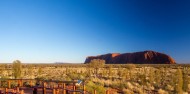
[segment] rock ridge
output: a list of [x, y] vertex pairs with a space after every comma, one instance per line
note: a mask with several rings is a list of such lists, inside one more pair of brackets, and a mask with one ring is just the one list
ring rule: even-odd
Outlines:
[[170, 56], [159, 52], [148, 50], [146, 51], [137, 52], [131, 53], [122, 53], [124, 54], [116, 53], [111, 53], [95, 56], [88, 56], [85, 61], [84, 64], [85, 62], [85, 64], [90, 62], [91, 60], [96, 59], [101, 59], [105, 60], [106, 64], [176, 64], [175, 60], [171, 57]]

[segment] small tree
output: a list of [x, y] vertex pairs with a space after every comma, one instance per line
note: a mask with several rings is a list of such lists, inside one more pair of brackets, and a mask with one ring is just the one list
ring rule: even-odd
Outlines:
[[30, 65], [28, 67], [28, 75], [29, 73], [28, 78], [33, 78], [34, 74], [33, 70], [34, 72], [33, 67], [34, 66]]
[[13, 60], [13, 65], [12, 69], [14, 78], [16, 78], [16, 79], [21, 77], [22, 70], [22, 66], [21, 61], [17, 60], [15, 60], [14, 62]]
[[130, 80], [134, 80], [133, 75], [133, 73], [132, 73], [136, 67], [136, 65], [134, 64], [127, 64], [126, 68], [130, 71], [129, 72]]
[[150, 69], [149, 74], [149, 83], [152, 84], [154, 83], [155, 79], [155, 73], [153, 69]]
[[88, 67], [90, 66], [86, 66], [86, 73], [85, 71], [86, 77], [91, 77], [92, 72], [91, 68]]
[[156, 88], [160, 87], [161, 81], [161, 74], [160, 69], [156, 69], [158, 70], [155, 70], [154, 75], [155, 73], [155, 77], [154, 81], [155, 79], [155, 84], [153, 85], [156, 85]]
[[41, 67], [39, 67], [38, 72], [38, 76], [40, 76], [42, 74], [43, 70]]
[[189, 76], [188, 78], [188, 74], [189, 74], [187, 69], [183, 69], [183, 89], [186, 93], [188, 90], [188, 85], [190, 81]]
[[120, 78], [124, 77], [122, 76], [125, 75], [123, 68], [119, 67], [118, 70], [117, 74], [119, 77]]
[[175, 91], [176, 92], [180, 94], [182, 94], [183, 90], [182, 91], [183, 83], [183, 75], [181, 69], [179, 69], [176, 71], [176, 75], [175, 80], [176, 80]]
[[98, 74], [98, 70], [101, 68], [103, 68], [105, 64], [105, 60], [98, 59], [94, 59], [90, 61], [92, 62], [89, 63], [89, 67], [91, 68], [95, 68], [94, 69], [96, 76]]
[[112, 78], [114, 73], [113, 74], [113, 70], [112, 65], [109, 65], [108, 70], [108, 74], [109, 78]]

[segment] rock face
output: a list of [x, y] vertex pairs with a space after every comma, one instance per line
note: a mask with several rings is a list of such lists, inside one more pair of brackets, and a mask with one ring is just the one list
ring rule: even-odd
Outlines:
[[133, 64], [176, 64], [174, 59], [169, 56], [165, 54], [153, 51], [143, 51], [143, 52], [127, 53], [122, 54], [118, 53], [113, 53], [102, 55], [94, 56], [90, 56], [86, 58], [85, 63], [89, 63], [91, 60], [96, 59], [101, 59], [105, 60], [106, 64], [130, 64], [128, 63]]

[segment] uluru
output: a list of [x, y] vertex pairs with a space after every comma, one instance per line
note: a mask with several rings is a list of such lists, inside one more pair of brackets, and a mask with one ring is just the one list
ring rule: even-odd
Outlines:
[[108, 64], [176, 64], [175, 60], [173, 58], [166, 54], [154, 51], [140, 51], [142, 52], [126, 53], [121, 53], [123, 54], [117, 53], [111, 53], [102, 55], [94, 56], [88, 56], [85, 61], [84, 64], [85, 62], [85, 64], [90, 62], [91, 60], [96, 59], [100, 59], [105, 60], [105, 63]]

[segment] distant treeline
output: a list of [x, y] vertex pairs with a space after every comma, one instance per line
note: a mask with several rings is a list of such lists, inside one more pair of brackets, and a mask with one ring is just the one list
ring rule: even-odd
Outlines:
[[[190, 67], [190, 64], [106, 64], [105, 63], [104, 68], [107, 68], [111, 66], [113, 68], [125, 68], [132, 65], [136, 67], [136, 68], [147, 67], [151, 67], [158, 68], [162, 67], [167, 68], [175, 68], [186, 67]], [[37, 67], [35, 68], [42, 67], [40, 68], [47, 67], [53, 67], [57, 68], [60, 67], [58, 68], [63, 67], [63, 68], [66, 67], [71, 67], [73, 68], [86, 67], [89, 65], [87, 64], [75, 64], [77, 63], [73, 64], [72, 63], [70, 64], [55, 64], [52, 63], [48, 64], [22, 64], [22, 67]], [[10, 68], [12, 68], [12, 64], [8, 63], [10, 64], [0, 64], [0, 68], [12, 69]]]

